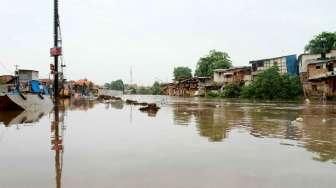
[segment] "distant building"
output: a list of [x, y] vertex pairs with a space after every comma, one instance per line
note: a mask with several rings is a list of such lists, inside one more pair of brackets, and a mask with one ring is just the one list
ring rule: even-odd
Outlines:
[[251, 67], [249, 66], [243, 66], [239, 67], [235, 67], [227, 69], [215, 69], [214, 72], [214, 83], [226, 86], [225, 85], [234, 83], [244, 85], [248, 85], [251, 81]]
[[303, 84], [304, 92], [306, 97], [336, 97], [336, 58], [332, 58], [334, 59], [321, 60], [311, 61], [311, 62], [307, 64], [307, 79]]
[[[314, 61], [321, 59], [321, 54], [300, 54], [298, 58], [299, 72], [300, 78], [302, 82], [306, 81], [308, 79], [308, 75], [307, 70], [308, 64]], [[335, 58], [336, 56], [336, 50], [333, 50], [326, 54], [326, 58]]]
[[283, 56], [272, 58], [263, 59], [259, 60], [250, 61], [250, 63], [252, 66], [252, 80], [254, 79], [256, 75], [274, 66], [278, 66], [279, 70], [279, 73], [282, 74], [298, 75], [298, 65], [297, 56], [295, 55], [286, 55], [288, 56]]
[[19, 80], [22, 81], [37, 80], [39, 80], [39, 72], [34, 70], [30, 70], [20, 69], [18, 71]]

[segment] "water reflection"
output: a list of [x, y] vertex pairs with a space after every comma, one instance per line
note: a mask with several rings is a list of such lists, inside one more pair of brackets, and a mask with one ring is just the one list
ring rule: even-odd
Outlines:
[[42, 111], [17, 111], [1, 112], [0, 115], [0, 122], [1, 122], [7, 127], [9, 127], [13, 125], [25, 125], [25, 126], [29, 125], [33, 125], [33, 123], [37, 122], [45, 115], [49, 114], [51, 110], [52, 109], [45, 109]]
[[60, 111], [60, 107], [62, 108], [61, 109], [65, 107], [61, 105], [60, 106], [56, 105], [53, 112], [53, 120], [51, 123], [51, 145], [52, 145], [51, 149], [55, 152], [55, 158], [54, 156], [55, 164], [55, 176], [56, 188], [61, 188], [62, 182], [63, 157], [64, 149], [63, 143], [65, 127], [64, 122], [65, 111]]
[[302, 124], [302, 133], [303, 135], [301, 139], [303, 145], [307, 150], [316, 154], [314, 159], [320, 161], [324, 161], [322, 162], [333, 160], [336, 164], [336, 118], [335, 113], [336, 115], [336, 110], [335, 106], [329, 106], [325, 105], [323, 106], [311, 106], [302, 110], [302, 116], [304, 117], [304, 121]]
[[105, 109], [110, 109], [110, 108], [114, 109], [121, 110], [124, 108], [124, 102], [119, 100], [114, 101], [108, 102], [103, 105], [105, 105]]
[[[259, 138], [274, 138], [279, 139], [280, 144], [289, 146], [293, 146], [292, 142], [287, 142], [284, 140], [290, 140], [295, 141], [294, 146], [302, 147], [315, 154], [314, 160], [323, 161], [331, 161], [336, 162], [336, 110], [334, 105], [326, 105], [322, 106], [316, 105], [307, 105], [280, 103], [281, 104], [261, 103], [257, 104], [249, 103], [225, 102], [212, 102], [207, 101], [203, 102], [178, 102], [172, 104], [174, 119], [174, 124], [184, 126], [195, 125], [200, 136], [208, 138], [212, 142], [219, 142], [224, 140], [229, 136], [232, 129], [238, 129], [243, 130], [253, 136]], [[302, 122], [296, 120], [298, 117], [303, 118]]]
[[221, 141], [226, 138], [229, 131], [231, 127], [230, 123], [232, 122], [232, 118], [236, 118], [237, 114], [233, 113], [224, 108], [217, 108], [211, 104], [205, 103], [182, 103], [178, 104], [177, 102], [174, 106], [173, 114], [174, 112], [174, 120], [175, 124], [179, 124], [185, 126], [190, 125], [191, 121], [194, 119], [196, 125], [198, 129], [200, 136], [207, 137], [211, 141]]
[[75, 99], [63, 99], [59, 101], [60, 107], [59, 105], [60, 110], [72, 110], [70, 111], [76, 110], [83, 111], [87, 111], [94, 108], [95, 106], [95, 105], [99, 104], [99, 101], [95, 100], [76, 99]]

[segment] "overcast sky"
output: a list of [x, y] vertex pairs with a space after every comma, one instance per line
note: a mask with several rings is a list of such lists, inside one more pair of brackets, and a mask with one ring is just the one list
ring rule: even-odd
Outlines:
[[[87, 78], [101, 84], [105, 82], [120, 78], [129, 83], [130, 77], [130, 70], [132, 66], [134, 83], [150, 85], [154, 80], [165, 81], [171, 80], [173, 68], [177, 66], [189, 66], [194, 72], [197, 61], [200, 57], [206, 55], [212, 48], [229, 53], [234, 65], [247, 65], [249, 60], [285, 55], [302, 53], [305, 44], [315, 35], [322, 31], [336, 31], [336, 0], [193, 0], [60, 0], [60, 12], [63, 37], [65, 61], [67, 65], [66, 73], [69, 79]], [[40, 77], [48, 77], [49, 65], [52, 61], [49, 55], [49, 49], [52, 45], [52, 0], [2, 0], [0, 8], [0, 73], [12, 73], [15, 64], [27, 69], [35, 69], [40, 71]]]

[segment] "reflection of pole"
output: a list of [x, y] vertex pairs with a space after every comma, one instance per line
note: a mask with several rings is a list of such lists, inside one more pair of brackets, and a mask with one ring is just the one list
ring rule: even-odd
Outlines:
[[61, 134], [60, 136], [60, 132], [59, 121], [60, 121], [59, 116], [59, 107], [56, 102], [56, 104], [54, 110], [54, 121], [52, 122], [52, 126], [51, 131], [53, 132], [52, 141], [52, 150], [56, 151], [55, 152], [55, 167], [56, 177], [55, 175], [56, 181], [56, 188], [61, 188], [61, 184], [62, 168], [62, 160], [63, 146], [63, 142]]
[[134, 105], [130, 105], [130, 124], [132, 124], [133, 116], [132, 118], [133, 108], [132, 106]]

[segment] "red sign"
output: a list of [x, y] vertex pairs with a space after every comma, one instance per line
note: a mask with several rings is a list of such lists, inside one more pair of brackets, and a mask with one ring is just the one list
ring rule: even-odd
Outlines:
[[57, 47], [55, 48], [51, 48], [50, 51], [50, 55], [51, 57], [58, 56], [62, 55], [62, 48], [61, 47]]

